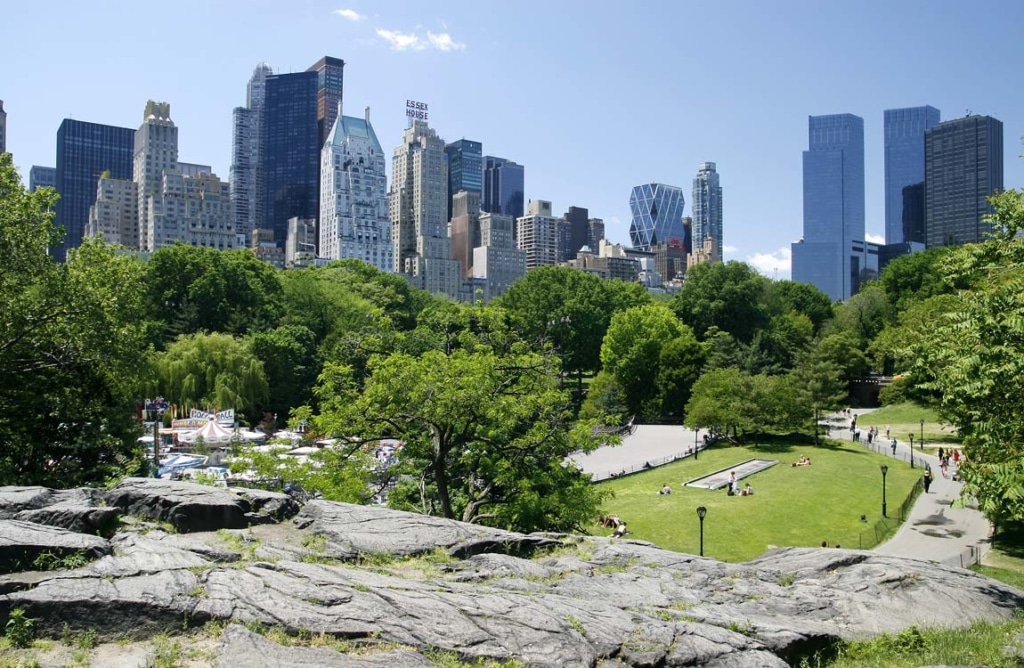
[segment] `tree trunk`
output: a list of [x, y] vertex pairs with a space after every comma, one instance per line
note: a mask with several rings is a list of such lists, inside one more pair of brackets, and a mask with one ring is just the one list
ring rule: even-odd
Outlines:
[[443, 516], [450, 519], [455, 519], [451, 503], [450, 495], [447, 482], [447, 477], [446, 464], [445, 460], [448, 449], [444, 442], [443, 436], [439, 434], [434, 434], [434, 459], [432, 466], [438, 491], [438, 496]]

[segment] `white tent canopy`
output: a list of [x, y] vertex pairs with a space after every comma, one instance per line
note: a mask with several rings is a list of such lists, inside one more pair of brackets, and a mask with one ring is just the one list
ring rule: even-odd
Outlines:
[[231, 442], [234, 436], [233, 432], [228, 430], [221, 426], [214, 420], [210, 420], [206, 425], [195, 431], [180, 436], [181, 440], [191, 444], [197, 442], [201, 436], [204, 445], [225, 445]]

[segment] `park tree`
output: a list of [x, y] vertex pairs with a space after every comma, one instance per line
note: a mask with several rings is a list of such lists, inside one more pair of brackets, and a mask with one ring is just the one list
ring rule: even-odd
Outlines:
[[266, 380], [268, 390], [266, 403], [262, 407], [264, 413], [283, 417], [289, 415], [293, 408], [313, 403], [312, 390], [321, 369], [316, 357], [316, 341], [312, 331], [300, 325], [285, 325], [271, 330], [255, 332], [246, 337], [246, 342], [254, 357], [261, 362]]
[[398, 507], [460, 520], [524, 531], [580, 529], [594, 517], [602, 495], [580, 471], [562, 464], [572, 452], [590, 451], [603, 442], [587, 423], [570, 424], [567, 394], [558, 387], [558, 360], [548, 354], [534, 352], [522, 341], [502, 355], [486, 346], [463, 345], [449, 351], [434, 349], [417, 356], [402, 352], [371, 357], [368, 375], [360, 388], [350, 366], [327, 364], [317, 388], [322, 410], [316, 421], [318, 430], [345, 443], [360, 443], [368, 447], [384, 438], [396, 438], [404, 443], [398, 455], [399, 488], [390, 495], [389, 502]]
[[912, 304], [937, 295], [952, 293], [952, 287], [944, 281], [939, 265], [941, 260], [951, 249], [946, 247], [939, 247], [895, 258], [887, 264], [879, 277], [879, 284], [884, 291], [889, 302], [897, 314], [907, 310]]
[[154, 354], [155, 381], [151, 390], [173, 404], [183, 412], [192, 408], [221, 410], [234, 409], [244, 414], [250, 423], [260, 423], [268, 400], [268, 384], [263, 364], [253, 350], [252, 342], [219, 333], [182, 335], [164, 351]]
[[622, 389], [629, 413], [635, 415], [660, 416], [662, 407], [658, 384], [662, 349], [673, 340], [684, 336], [697, 342], [691, 330], [680, 322], [669, 308], [662, 304], [650, 304], [628, 309], [614, 315], [601, 346], [601, 359], [602, 369], [612, 375]]
[[601, 364], [600, 353], [601, 345], [616, 309], [622, 309], [649, 302], [647, 294], [620, 283], [605, 281], [590, 273], [571, 268], [550, 266], [533, 270], [513, 284], [497, 302], [507, 313], [511, 323], [524, 340], [535, 342], [539, 347], [550, 344], [561, 359], [563, 372], [576, 377], [578, 389], [582, 387], [582, 376], [586, 373], [597, 373]]
[[767, 326], [770, 316], [767, 309], [766, 296], [771, 282], [745, 263], [732, 261], [727, 263], [702, 263], [690, 268], [682, 289], [671, 301], [671, 306], [682, 322], [691, 327], [699, 340], [706, 340], [708, 333], [713, 327], [730, 334], [739, 342], [749, 344], [758, 330]]
[[0, 273], [0, 365], [9, 381], [0, 385], [0, 479], [9, 484], [61, 487], [101, 483], [136, 469], [142, 455], [135, 440], [139, 434], [132, 411], [139, 396], [147, 346], [147, 326], [140, 288], [143, 274], [140, 264], [98, 241], [86, 239], [79, 248], [69, 252], [66, 264], [55, 263], [46, 250], [60, 243], [62, 234], [53, 225], [54, 192], [48, 188], [26, 193], [8, 154], [0, 154], [0, 254], [5, 265]]
[[704, 427], [717, 430], [725, 434], [751, 431], [754, 426], [752, 419], [750, 376], [733, 367], [709, 370], [701, 376], [692, 387], [690, 399], [686, 406], [686, 424], [692, 428]]
[[206, 332], [220, 332], [239, 335], [276, 326], [283, 312], [282, 289], [275, 269], [245, 249], [222, 251], [213, 248], [195, 247], [180, 243], [155, 250], [146, 265], [146, 286], [152, 317], [165, 325], [161, 345], [179, 335]]
[[813, 333], [820, 331], [821, 327], [833, 317], [833, 305], [827, 294], [815, 286], [806, 283], [788, 280], [770, 282], [768, 289], [768, 310], [775, 316], [789, 314], [799, 314], [807, 317], [812, 325]]
[[706, 345], [698, 342], [691, 329], [684, 327], [681, 335], [665, 343], [660, 350], [657, 370], [656, 383], [658, 396], [661, 403], [661, 414], [665, 416], [682, 416], [686, 405], [690, 398], [692, 387], [702, 373], [706, 358]]
[[966, 458], [959, 469], [965, 483], [963, 494], [977, 498], [980, 508], [998, 527], [1024, 522], [1024, 403], [1024, 394], [1018, 389], [1024, 373], [1024, 240], [1018, 236], [1024, 229], [1024, 192], [1012, 190], [990, 197], [995, 212], [990, 218], [994, 234], [984, 243], [963, 245], [950, 251], [940, 264], [947, 283], [962, 287], [950, 312], [925, 330], [925, 336], [908, 351], [906, 358], [912, 360], [911, 373], [915, 376], [935, 378], [930, 385], [941, 394], [940, 413], [956, 427], [962, 439]]
[[892, 319], [892, 310], [885, 292], [876, 281], [862, 287], [860, 291], [845, 302], [836, 306], [836, 315], [823, 330], [823, 335], [846, 333], [853, 336], [861, 350], [865, 351], [870, 343]]

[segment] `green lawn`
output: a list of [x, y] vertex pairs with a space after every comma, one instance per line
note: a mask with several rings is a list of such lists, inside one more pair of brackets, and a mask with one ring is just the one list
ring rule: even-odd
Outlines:
[[[699, 524], [695, 509], [702, 504], [708, 509], [704, 524], [704, 555], [731, 562], [746, 561], [774, 546], [819, 546], [822, 541], [851, 548], [870, 548], [877, 543], [872, 527], [881, 517], [882, 478], [879, 464], [889, 464], [886, 487], [891, 533], [898, 523], [898, 508], [922, 473], [901, 462], [870, 453], [851, 443], [830, 441], [828, 446], [806, 446], [716, 447], [701, 453], [698, 462], [690, 458], [627, 477], [599, 483], [616, 495], [604, 503], [602, 513], [619, 515], [626, 522], [633, 538], [650, 541], [666, 549], [697, 554], [699, 549]], [[752, 483], [755, 495], [728, 497], [724, 489], [715, 491], [683, 486], [683, 482], [739, 463], [751, 458], [779, 459], [780, 464], [741, 481]], [[812, 458], [812, 466], [791, 467], [802, 454]], [[658, 495], [658, 490], [667, 483], [672, 489], [672, 495]], [[609, 535], [612, 530], [595, 527], [593, 533]]]
[[935, 450], [940, 445], [960, 442], [957, 432], [951, 425], [940, 422], [937, 412], [933, 409], [921, 406], [911, 401], [887, 406], [862, 416], [858, 420], [858, 425], [865, 429], [875, 425], [883, 436], [886, 424], [892, 427], [892, 435], [901, 441], [908, 441], [912, 432], [916, 443], [920, 443], [921, 429], [920, 419], [925, 419], [924, 436], [927, 450]]
[[1001, 531], [993, 537], [990, 550], [983, 555], [984, 565], [971, 567], [973, 570], [1003, 582], [1024, 591], [1024, 528], [1014, 528]]

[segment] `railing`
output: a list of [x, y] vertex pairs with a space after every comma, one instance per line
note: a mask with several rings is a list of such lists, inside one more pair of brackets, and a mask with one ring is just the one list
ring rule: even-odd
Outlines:
[[860, 533], [858, 537], [859, 549], [870, 549], [878, 545], [884, 540], [891, 530], [898, 516], [898, 523], [905, 522], [917, 498], [923, 490], [923, 481], [919, 478], [913, 485], [910, 491], [898, 507], [895, 516], [891, 518], [883, 517], [873, 524], [870, 529]]
[[[592, 474], [591, 482], [599, 482], [611, 479], [619, 478], [654, 468], [680, 460], [693, 455], [694, 451], [692, 447], [682, 452], [667, 456], [646, 461], [643, 465], [626, 467], [616, 471], [609, 471], [596, 473]], [[698, 449], [704, 450], [704, 444]]]

